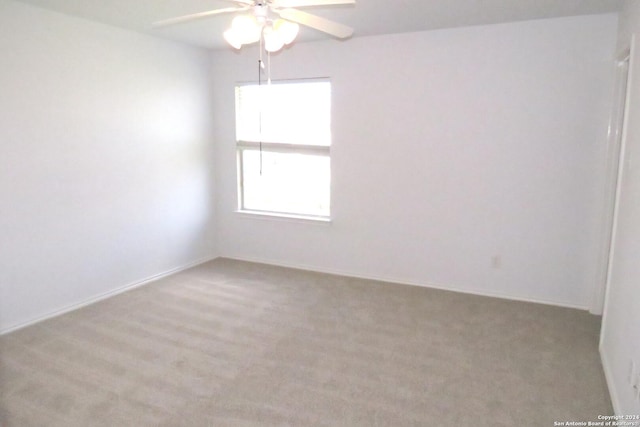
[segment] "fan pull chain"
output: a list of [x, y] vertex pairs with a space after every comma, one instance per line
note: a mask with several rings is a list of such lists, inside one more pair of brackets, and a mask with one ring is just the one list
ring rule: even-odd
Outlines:
[[261, 177], [263, 173], [263, 165], [262, 136], [262, 113], [264, 102], [264, 97], [262, 91], [262, 70], [264, 67], [263, 58], [262, 60], [263, 52], [263, 38], [261, 34], [260, 41], [260, 49], [258, 62], [258, 66], [259, 106], [259, 163], [260, 161], [259, 172]]
[[267, 51], [267, 73], [268, 85], [271, 85], [271, 52]]
[[262, 89], [262, 74], [265, 67], [263, 59], [263, 54], [266, 50], [267, 58], [267, 68], [266, 66], [267, 82], [269, 87], [271, 84], [271, 53], [265, 49], [263, 44], [264, 42], [264, 38], [261, 34], [260, 41], [258, 67], [259, 105], [259, 146], [260, 166], [259, 168], [260, 176], [262, 176], [263, 170], [262, 129], [262, 125], [264, 101], [264, 95]]

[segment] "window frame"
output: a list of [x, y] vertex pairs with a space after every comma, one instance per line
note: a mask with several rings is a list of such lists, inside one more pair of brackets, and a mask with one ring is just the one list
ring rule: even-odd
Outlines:
[[[328, 145], [269, 142], [248, 141], [238, 139], [237, 122], [238, 115], [237, 94], [236, 97], [235, 131], [236, 139], [235, 145], [237, 168], [237, 213], [253, 216], [300, 220], [318, 222], [331, 222], [331, 201], [332, 197], [331, 184], [331, 167], [330, 165], [329, 198], [329, 215], [319, 215], [295, 213], [248, 208], [245, 207], [244, 192], [244, 172], [243, 155], [244, 151], [259, 151], [263, 152], [301, 154], [328, 157], [331, 166], [331, 153], [332, 137]], [[271, 84], [275, 84], [324, 82], [329, 83], [329, 89], [331, 95], [332, 86], [329, 78], [303, 78], [297, 79], [274, 80]], [[256, 82], [238, 82], [235, 86], [236, 91], [238, 87], [256, 85]], [[331, 120], [328, 127], [331, 135]]]

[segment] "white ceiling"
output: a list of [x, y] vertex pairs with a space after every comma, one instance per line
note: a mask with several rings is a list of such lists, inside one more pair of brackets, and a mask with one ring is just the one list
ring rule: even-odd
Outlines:
[[[567, 16], [618, 12], [622, 0], [356, 0], [357, 4], [352, 6], [312, 7], [303, 10], [352, 26], [355, 30], [354, 37], [381, 34], [409, 32], [445, 28]], [[222, 15], [161, 29], [151, 29], [151, 23], [168, 18], [230, 6], [230, 2], [223, 0], [19, 0], [25, 3], [107, 24], [211, 49], [227, 49], [221, 33], [229, 26], [232, 15]], [[311, 29], [304, 28], [298, 40], [311, 40], [331, 37]]]

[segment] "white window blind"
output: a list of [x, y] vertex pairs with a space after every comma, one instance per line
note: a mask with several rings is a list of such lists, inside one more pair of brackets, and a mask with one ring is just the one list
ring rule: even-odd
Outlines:
[[236, 136], [239, 141], [258, 141], [278, 143], [329, 146], [331, 139], [330, 127], [331, 103], [330, 81], [296, 81], [257, 85], [255, 84], [238, 86], [236, 90], [237, 107], [236, 116]]
[[239, 210], [247, 212], [279, 214], [319, 218], [327, 218], [330, 214], [330, 164], [329, 147], [331, 143], [331, 88], [329, 80], [302, 80], [298, 81], [274, 82], [270, 85], [243, 84], [236, 87], [236, 132], [239, 174]]

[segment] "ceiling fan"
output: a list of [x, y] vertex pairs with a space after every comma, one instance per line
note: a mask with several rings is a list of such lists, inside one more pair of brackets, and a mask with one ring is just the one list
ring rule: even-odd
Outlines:
[[184, 23], [216, 15], [228, 13], [240, 13], [233, 19], [231, 28], [224, 32], [224, 39], [236, 49], [240, 49], [242, 45], [254, 43], [260, 41], [268, 52], [275, 52], [294, 41], [299, 31], [299, 24], [315, 29], [341, 39], [345, 39], [353, 35], [353, 29], [345, 25], [296, 9], [304, 7], [355, 4], [355, 0], [223, 0], [235, 3], [235, 7], [221, 8], [155, 22], [152, 26], [155, 28]]

